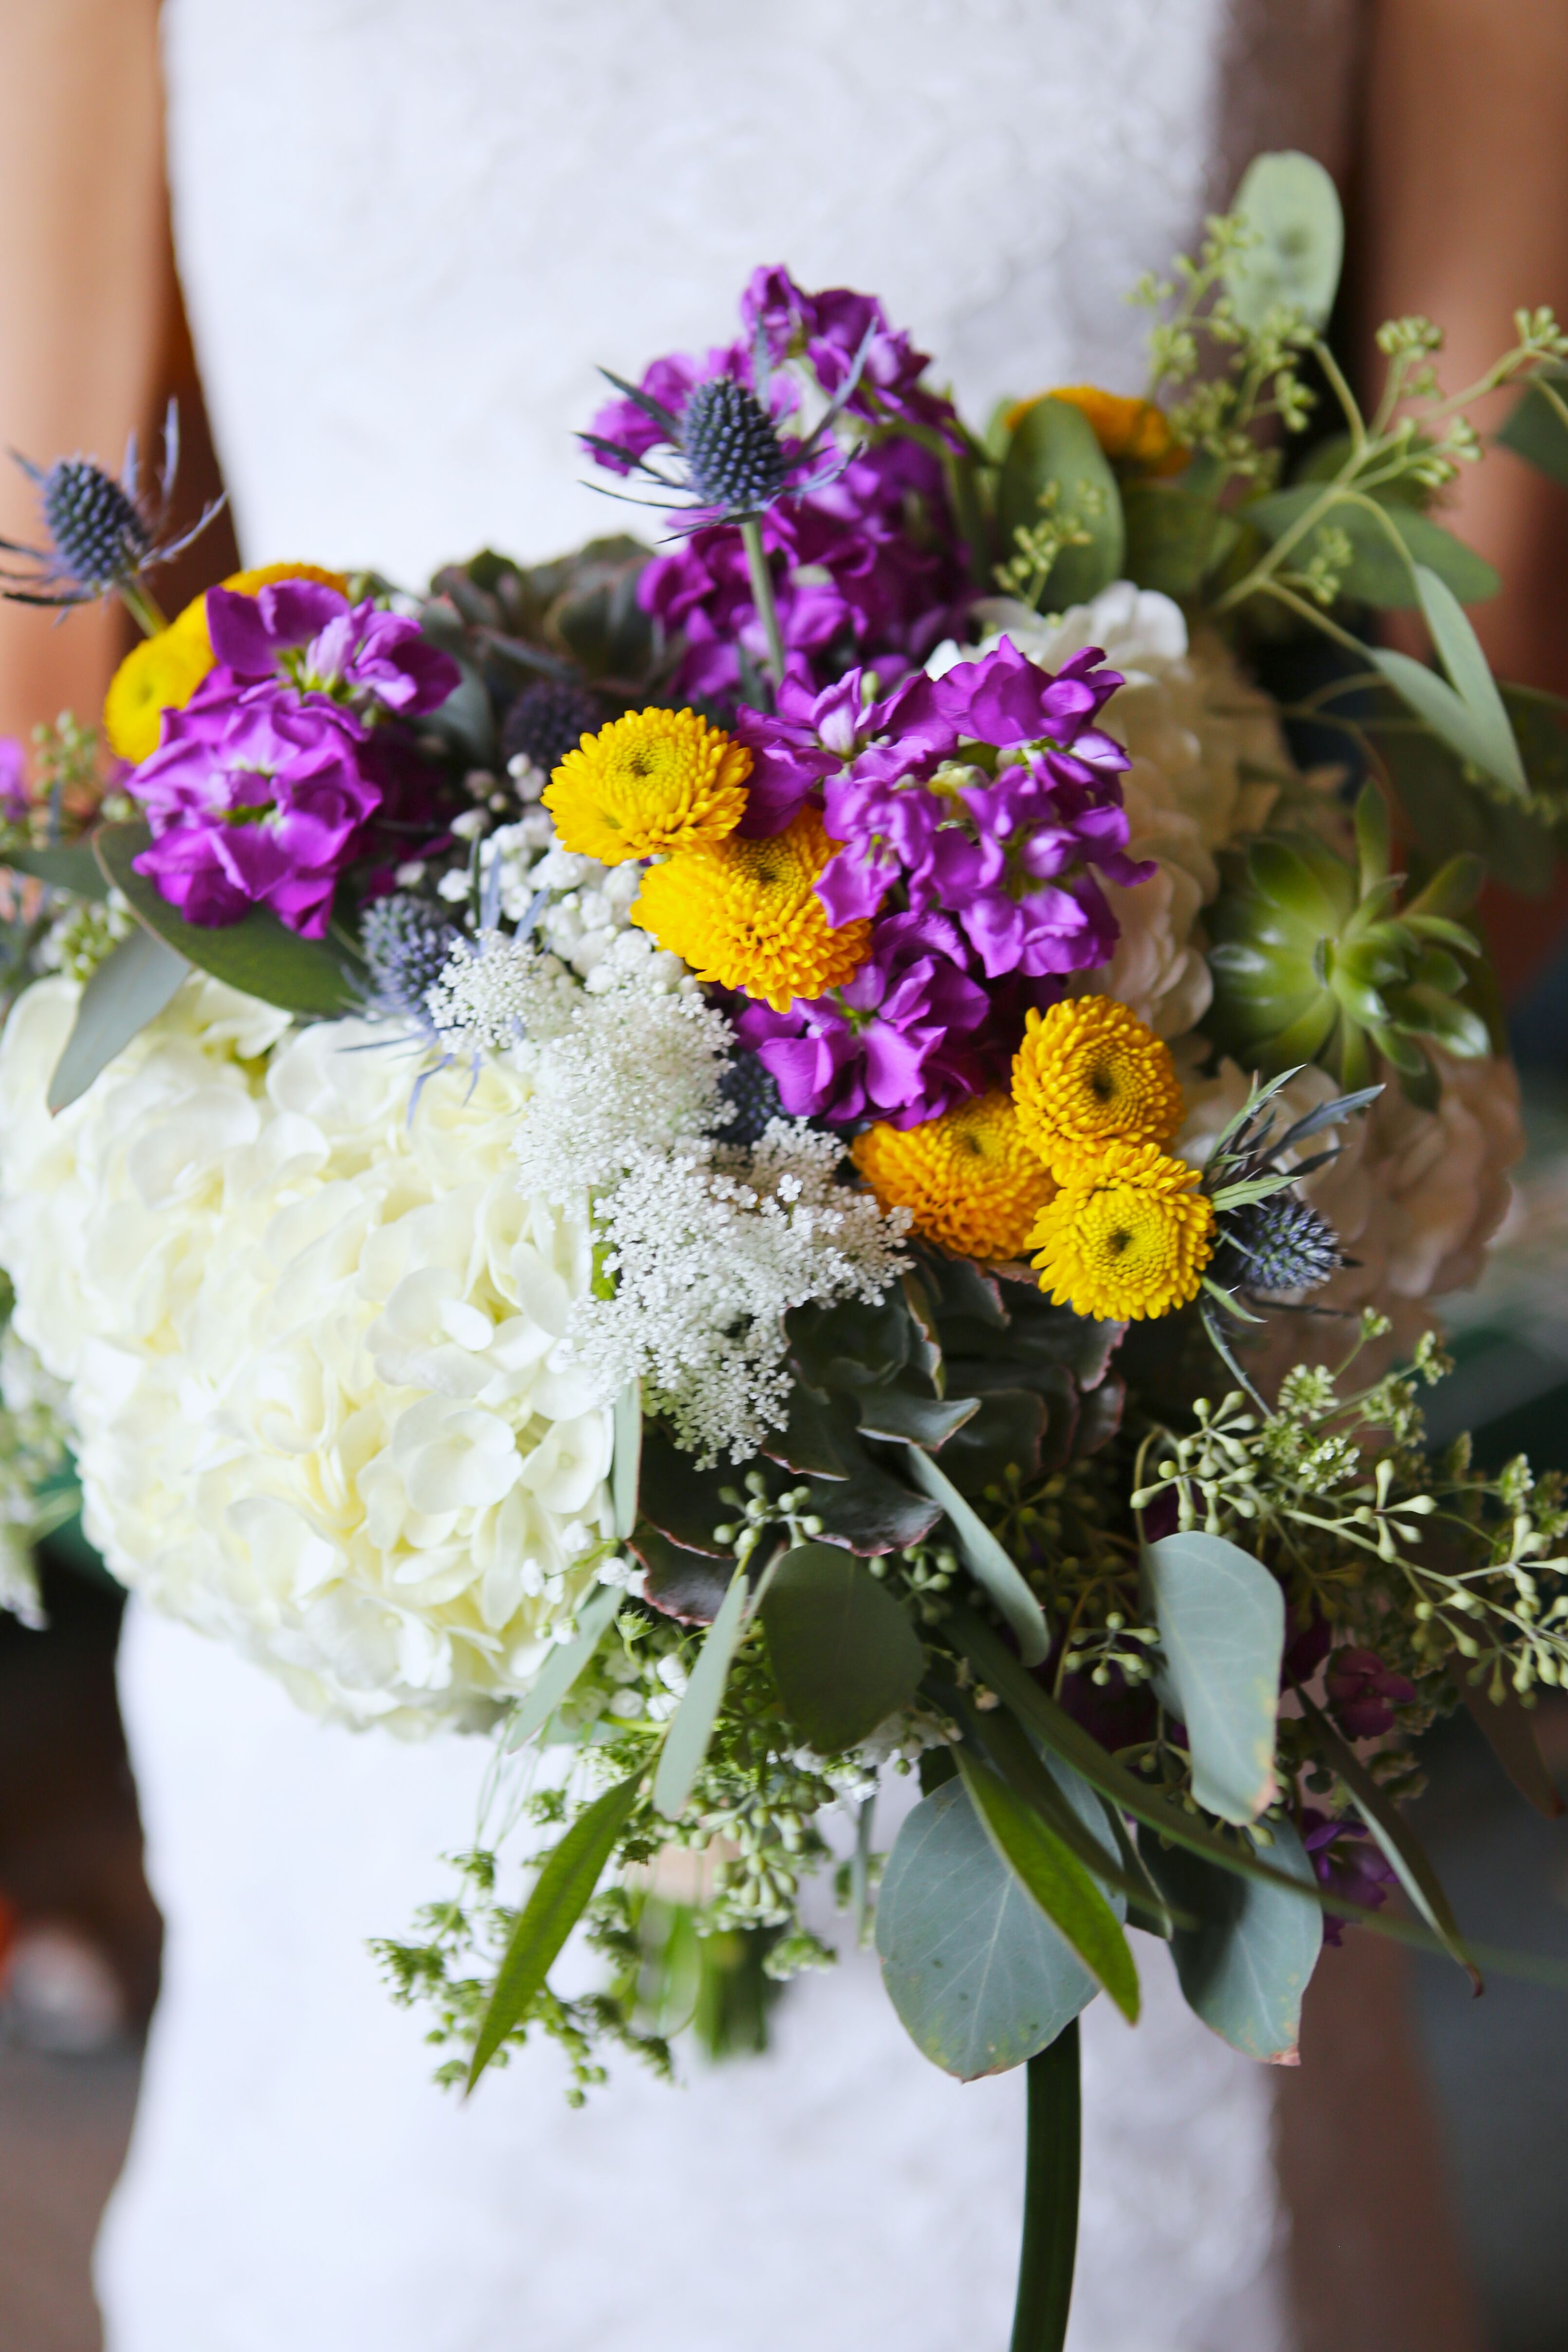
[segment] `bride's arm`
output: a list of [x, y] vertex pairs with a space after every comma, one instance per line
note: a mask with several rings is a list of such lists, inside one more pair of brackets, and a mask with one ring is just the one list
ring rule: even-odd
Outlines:
[[[37, 534], [37, 492], [4, 453], [18, 450], [42, 462], [78, 452], [97, 457], [117, 473], [129, 429], [145, 429], [155, 390], [168, 289], [156, 0], [9, 0], [0, 9], [0, 536], [30, 542]], [[26, 736], [33, 724], [68, 706], [94, 718], [121, 640], [122, 622], [114, 607], [77, 610], [56, 628], [51, 614], [0, 604], [0, 733]]]
[[[1363, 155], [1358, 177], [1364, 320], [1368, 333], [1382, 318], [1416, 312], [1444, 326], [1443, 381], [1454, 388], [1474, 380], [1513, 340], [1514, 310], [1548, 302], [1568, 322], [1568, 10], [1562, 0], [1375, 0], [1363, 110]], [[1471, 616], [1501, 675], [1568, 693], [1568, 498], [1507, 451], [1465, 471], [1453, 494], [1454, 526], [1501, 572], [1503, 593]], [[1480, 429], [1496, 429], [1512, 394], [1475, 412]]]

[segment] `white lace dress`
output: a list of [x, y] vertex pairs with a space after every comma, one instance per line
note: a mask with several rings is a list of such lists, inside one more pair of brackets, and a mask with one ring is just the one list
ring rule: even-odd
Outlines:
[[[737, 290], [756, 262], [785, 260], [802, 282], [873, 289], [940, 360], [967, 412], [1061, 381], [1135, 385], [1140, 321], [1123, 292], [1186, 240], [1258, 145], [1298, 142], [1336, 160], [1354, 0], [166, 0], [172, 171], [182, 272], [246, 559], [371, 562], [408, 582], [484, 542], [538, 558], [626, 519], [582, 487], [571, 435], [596, 404], [596, 362], [632, 374], [653, 354], [727, 338]], [[436, 1857], [471, 1836], [482, 1749], [453, 1737], [417, 1746], [319, 1727], [228, 1653], [132, 1607], [122, 1653], [122, 1695], [168, 1948], [135, 2137], [99, 2248], [109, 2352], [605, 2352], [982, 2351], [1006, 2341], [1016, 2252], [1022, 2134], [1019, 2078], [958, 2087], [906, 2043], [864, 1955], [789, 1990], [770, 2055], [662, 2089], [625, 2063], [580, 2116], [566, 2110], [556, 2053], [532, 2051], [463, 2109], [433, 2087], [419, 2021], [387, 2004], [365, 1945], [444, 1890]], [[1099, 2002], [1085, 2019], [1086, 2177], [1072, 2352], [1280, 2352], [1269, 2078], [1210, 2038], [1176, 2000], [1162, 1952], [1140, 1942], [1150, 2015], [1134, 2035]]]

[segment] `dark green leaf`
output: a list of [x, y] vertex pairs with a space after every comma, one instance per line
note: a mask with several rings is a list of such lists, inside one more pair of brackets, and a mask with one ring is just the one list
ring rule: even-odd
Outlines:
[[905, 1450], [910, 1473], [947, 1517], [967, 1566], [1014, 1632], [1025, 1667], [1042, 1662], [1050, 1648], [1050, 1635], [1039, 1603], [1023, 1577], [998, 1541], [930, 1456], [913, 1445]]
[[[1011, 1469], [1026, 1479], [1039, 1472], [1047, 1415], [1046, 1402], [1037, 1390], [1009, 1386], [993, 1388], [982, 1397], [978, 1409], [943, 1449], [943, 1468], [958, 1490], [974, 1496], [1003, 1483]], [[1065, 1385], [1068, 1380], [1062, 1367], [1051, 1367]], [[1070, 1402], [1062, 1420], [1070, 1424], [1072, 1415]]]
[[[1145, 1861], [1172, 1906], [1199, 1917], [1197, 1928], [1175, 1927], [1171, 1948], [1183, 1993], [1196, 2014], [1231, 2045], [1256, 2060], [1292, 2059], [1298, 2048], [1301, 2001], [1322, 1947], [1323, 1923], [1315, 1904], [1277, 1886], [1229, 1874], [1177, 1846], [1166, 1846], [1145, 1828], [1138, 1839]], [[1287, 1875], [1316, 1891], [1312, 1864], [1288, 1820], [1270, 1824], [1275, 1841], [1270, 1853]]]
[[734, 1486], [737, 1473], [713, 1468], [698, 1469], [692, 1456], [679, 1450], [656, 1423], [643, 1426], [639, 1473], [639, 1506], [643, 1517], [684, 1549], [730, 1558], [732, 1547], [716, 1539], [714, 1530], [719, 1526], [733, 1524], [737, 1517], [736, 1506], [724, 1502], [720, 1488]]
[[1025, 1802], [1040, 1814], [1091, 1873], [1111, 1888], [1120, 1905], [1157, 1903], [1159, 1899], [1136, 1860], [1129, 1869], [1124, 1853], [1108, 1830], [1109, 1810], [1079, 1773], [1056, 1756], [1042, 1759], [1011, 1711], [1000, 1706], [982, 1712], [969, 1708], [956, 1694], [948, 1707], [963, 1721], [967, 1738], [985, 1751], [994, 1768]]
[[1084, 415], [1071, 404], [1048, 397], [1033, 402], [1019, 420], [999, 475], [998, 508], [1005, 559], [1016, 552], [1015, 531], [1036, 524], [1042, 519], [1042, 497], [1056, 492], [1055, 518], [1071, 520], [1088, 534], [1088, 544], [1065, 547], [1056, 559], [1039, 601], [1041, 610], [1058, 611], [1088, 601], [1123, 573], [1125, 537], [1121, 499], [1115, 476]]
[[1095, 1982], [1002, 1858], [959, 1780], [955, 1779], [925, 1798], [903, 1823], [886, 1866], [876, 1912], [876, 1941], [889, 1997], [915, 2045], [939, 2067], [965, 2081], [1019, 2065], [1056, 2037], [1096, 1993]]
[[941, 1515], [938, 1507], [869, 1461], [862, 1461], [848, 1478], [836, 1482], [810, 1480], [809, 1511], [820, 1520], [821, 1538], [869, 1556], [904, 1549], [923, 1539]]
[[116, 946], [92, 973], [78, 1002], [74, 1025], [50, 1078], [47, 1098], [49, 1110], [58, 1112], [78, 1098], [122, 1049], [164, 1008], [191, 971], [185, 960], [148, 932], [137, 929]]
[[1476, 1992], [1481, 1991], [1481, 1978], [1465, 1953], [1451, 1906], [1433, 1866], [1411, 1828], [1350, 1747], [1306, 1692], [1297, 1687], [1297, 1696], [1316, 1736], [1317, 1748], [1348, 1789], [1362, 1817], [1416, 1910], [1453, 1957], [1470, 1977]]
[[964, 1747], [957, 1750], [958, 1768], [973, 1802], [997, 1849], [1065, 1941], [1132, 2024], [1139, 2013], [1139, 1988], [1135, 1966], [1119, 1922], [1085, 1867], [1053, 1828]]
[[1558, 1819], [1567, 1810], [1542, 1757], [1531, 1717], [1517, 1696], [1506, 1687], [1500, 1703], [1494, 1704], [1484, 1689], [1473, 1689], [1467, 1684], [1461, 1688], [1466, 1706], [1518, 1791], [1547, 1819]]
[[861, 1427], [867, 1436], [912, 1443], [935, 1450], [976, 1416], [980, 1402], [974, 1397], [959, 1397], [944, 1401], [896, 1387], [863, 1392], [860, 1400]]
[[552, 1649], [508, 1727], [504, 1744], [507, 1753], [521, 1748], [548, 1724], [598, 1651], [623, 1598], [618, 1589], [598, 1586], [579, 1611], [574, 1640]]
[[0, 865], [34, 877], [55, 888], [68, 891], [88, 899], [100, 902], [107, 898], [109, 887], [89, 844], [83, 842], [68, 846], [13, 849], [0, 854]]
[[760, 1449], [765, 1456], [799, 1474], [835, 1478], [844, 1477], [861, 1453], [854, 1437], [854, 1410], [841, 1398], [832, 1399], [798, 1376], [791, 1383], [785, 1427], [769, 1432]]
[[678, 1709], [671, 1720], [662, 1747], [653, 1789], [653, 1805], [667, 1821], [677, 1821], [683, 1815], [706, 1757], [723, 1697], [732, 1660], [744, 1629], [744, 1614], [750, 1587], [745, 1572], [737, 1572], [705, 1639]]
[[[1341, 593], [1352, 601], [1384, 609], [1412, 609], [1421, 603], [1414, 569], [1418, 563], [1441, 578], [1459, 601], [1468, 604], [1497, 595], [1500, 583], [1498, 573], [1484, 560], [1420, 511], [1396, 500], [1372, 499], [1372, 507], [1347, 497], [1334, 499], [1315, 526], [1292, 546], [1289, 561], [1297, 568], [1312, 558], [1317, 530], [1327, 527], [1344, 532], [1353, 551], [1350, 567], [1340, 574]], [[1324, 495], [1322, 484], [1299, 484], [1250, 501], [1243, 510], [1245, 519], [1273, 542], [1293, 527]]]
[[1285, 1615], [1282, 1592], [1275, 1578], [1260, 1563], [1225, 1538], [1196, 1531], [1168, 1535], [1145, 1548], [1144, 1564], [1165, 1661], [1158, 1685], [1162, 1703], [1186, 1726], [1193, 1773], [1193, 1794], [1201, 1807], [1233, 1823], [1255, 1821], [1275, 1796], [1274, 1752]]
[[1239, 524], [1207, 500], [1176, 483], [1128, 481], [1122, 488], [1126, 533], [1125, 574], [1141, 587], [1183, 600], [1194, 596], [1206, 574], [1229, 552], [1239, 535]]
[[332, 940], [310, 940], [287, 929], [265, 908], [254, 908], [237, 923], [215, 929], [186, 923], [147, 877], [134, 872], [132, 861], [152, 842], [149, 828], [139, 823], [101, 826], [93, 838], [97, 854], [106, 878], [122, 892], [140, 922], [193, 965], [228, 985], [290, 1013], [324, 1018], [352, 1013], [362, 1005], [367, 975], [358, 959]]
[[528, 1900], [516, 1924], [481, 2022], [467, 2078], [469, 2091], [545, 1982], [550, 1967], [591, 1897], [637, 1797], [642, 1776], [639, 1771], [606, 1791], [577, 1819], [543, 1862]]
[[1555, 366], [1542, 373], [1551, 383], [1557, 399], [1550, 398], [1540, 379], [1529, 383], [1506, 423], [1495, 436], [1498, 443], [1518, 454], [1559, 484], [1568, 488], [1568, 424], [1561, 407], [1568, 394], [1568, 372]]
[[684, 1622], [707, 1623], [716, 1617], [735, 1573], [734, 1555], [720, 1557], [685, 1549], [646, 1521], [639, 1521], [629, 1539], [629, 1548], [644, 1567], [644, 1593], [651, 1606]]
[[925, 1670], [925, 1651], [906, 1612], [852, 1551], [814, 1541], [793, 1548], [779, 1564], [760, 1607], [772, 1670], [789, 1716], [818, 1751], [832, 1754], [852, 1747], [914, 1698]]
[[1335, 299], [1343, 257], [1343, 220], [1333, 181], [1322, 165], [1303, 152], [1285, 151], [1257, 155], [1244, 174], [1232, 206], [1253, 232], [1256, 241], [1235, 255], [1225, 278], [1237, 320], [1254, 331], [1260, 330], [1272, 310], [1295, 309], [1316, 330], [1325, 326]]

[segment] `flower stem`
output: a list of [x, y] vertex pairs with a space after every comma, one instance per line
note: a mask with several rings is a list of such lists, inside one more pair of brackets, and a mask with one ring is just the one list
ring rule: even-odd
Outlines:
[[119, 593], [126, 608], [146, 636], [151, 637], [159, 635], [167, 625], [166, 618], [150, 592], [134, 580], [128, 577], [118, 582]]
[[754, 517], [742, 521], [739, 526], [747, 557], [749, 579], [755, 605], [764, 625], [768, 644], [768, 672], [776, 689], [783, 682], [785, 656], [783, 642], [767, 555], [762, 543], [759, 520]]
[[1078, 2223], [1081, 2121], [1079, 2029], [1075, 2019], [1053, 2042], [1028, 2063], [1026, 2173], [1023, 2229], [1011, 2352], [1061, 2352], [1065, 2341], [1073, 2278]]

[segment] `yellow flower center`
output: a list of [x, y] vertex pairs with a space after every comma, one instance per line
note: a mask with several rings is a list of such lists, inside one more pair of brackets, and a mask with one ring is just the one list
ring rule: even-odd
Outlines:
[[723, 839], [733, 832], [745, 810], [752, 759], [748, 750], [692, 710], [649, 709], [626, 715], [580, 741], [559, 764], [543, 796], [565, 848], [614, 865]]
[[1054, 1192], [1053, 1179], [1023, 1142], [1013, 1106], [1004, 1093], [991, 1092], [961, 1103], [942, 1116], [904, 1130], [883, 1123], [865, 1130], [852, 1145], [852, 1159], [883, 1208], [909, 1209], [914, 1231], [953, 1255], [992, 1261], [1017, 1257], [1025, 1246], [1035, 1217]]
[[864, 919], [833, 929], [812, 885], [838, 845], [828, 838], [819, 812], [808, 806], [781, 834], [761, 840], [727, 838], [686, 847], [646, 873], [631, 919], [653, 935], [660, 946], [683, 957], [701, 980], [740, 990], [783, 1012], [798, 998], [814, 998], [851, 979], [869, 953], [871, 923]]
[[1013, 1093], [1024, 1138], [1039, 1156], [1059, 1174], [1111, 1141], [1168, 1143], [1184, 1116], [1182, 1092], [1168, 1049], [1133, 1013], [1111, 998], [1094, 997], [1064, 1001], [1042, 1014], [1031, 1012], [1013, 1067]]
[[1112, 1143], [1096, 1162], [1080, 1163], [1041, 1211], [1028, 1239], [1043, 1290], [1081, 1315], [1111, 1321], [1162, 1316], [1197, 1297], [1213, 1245], [1214, 1215], [1211, 1202], [1197, 1189], [1197, 1172], [1149, 1144]]

